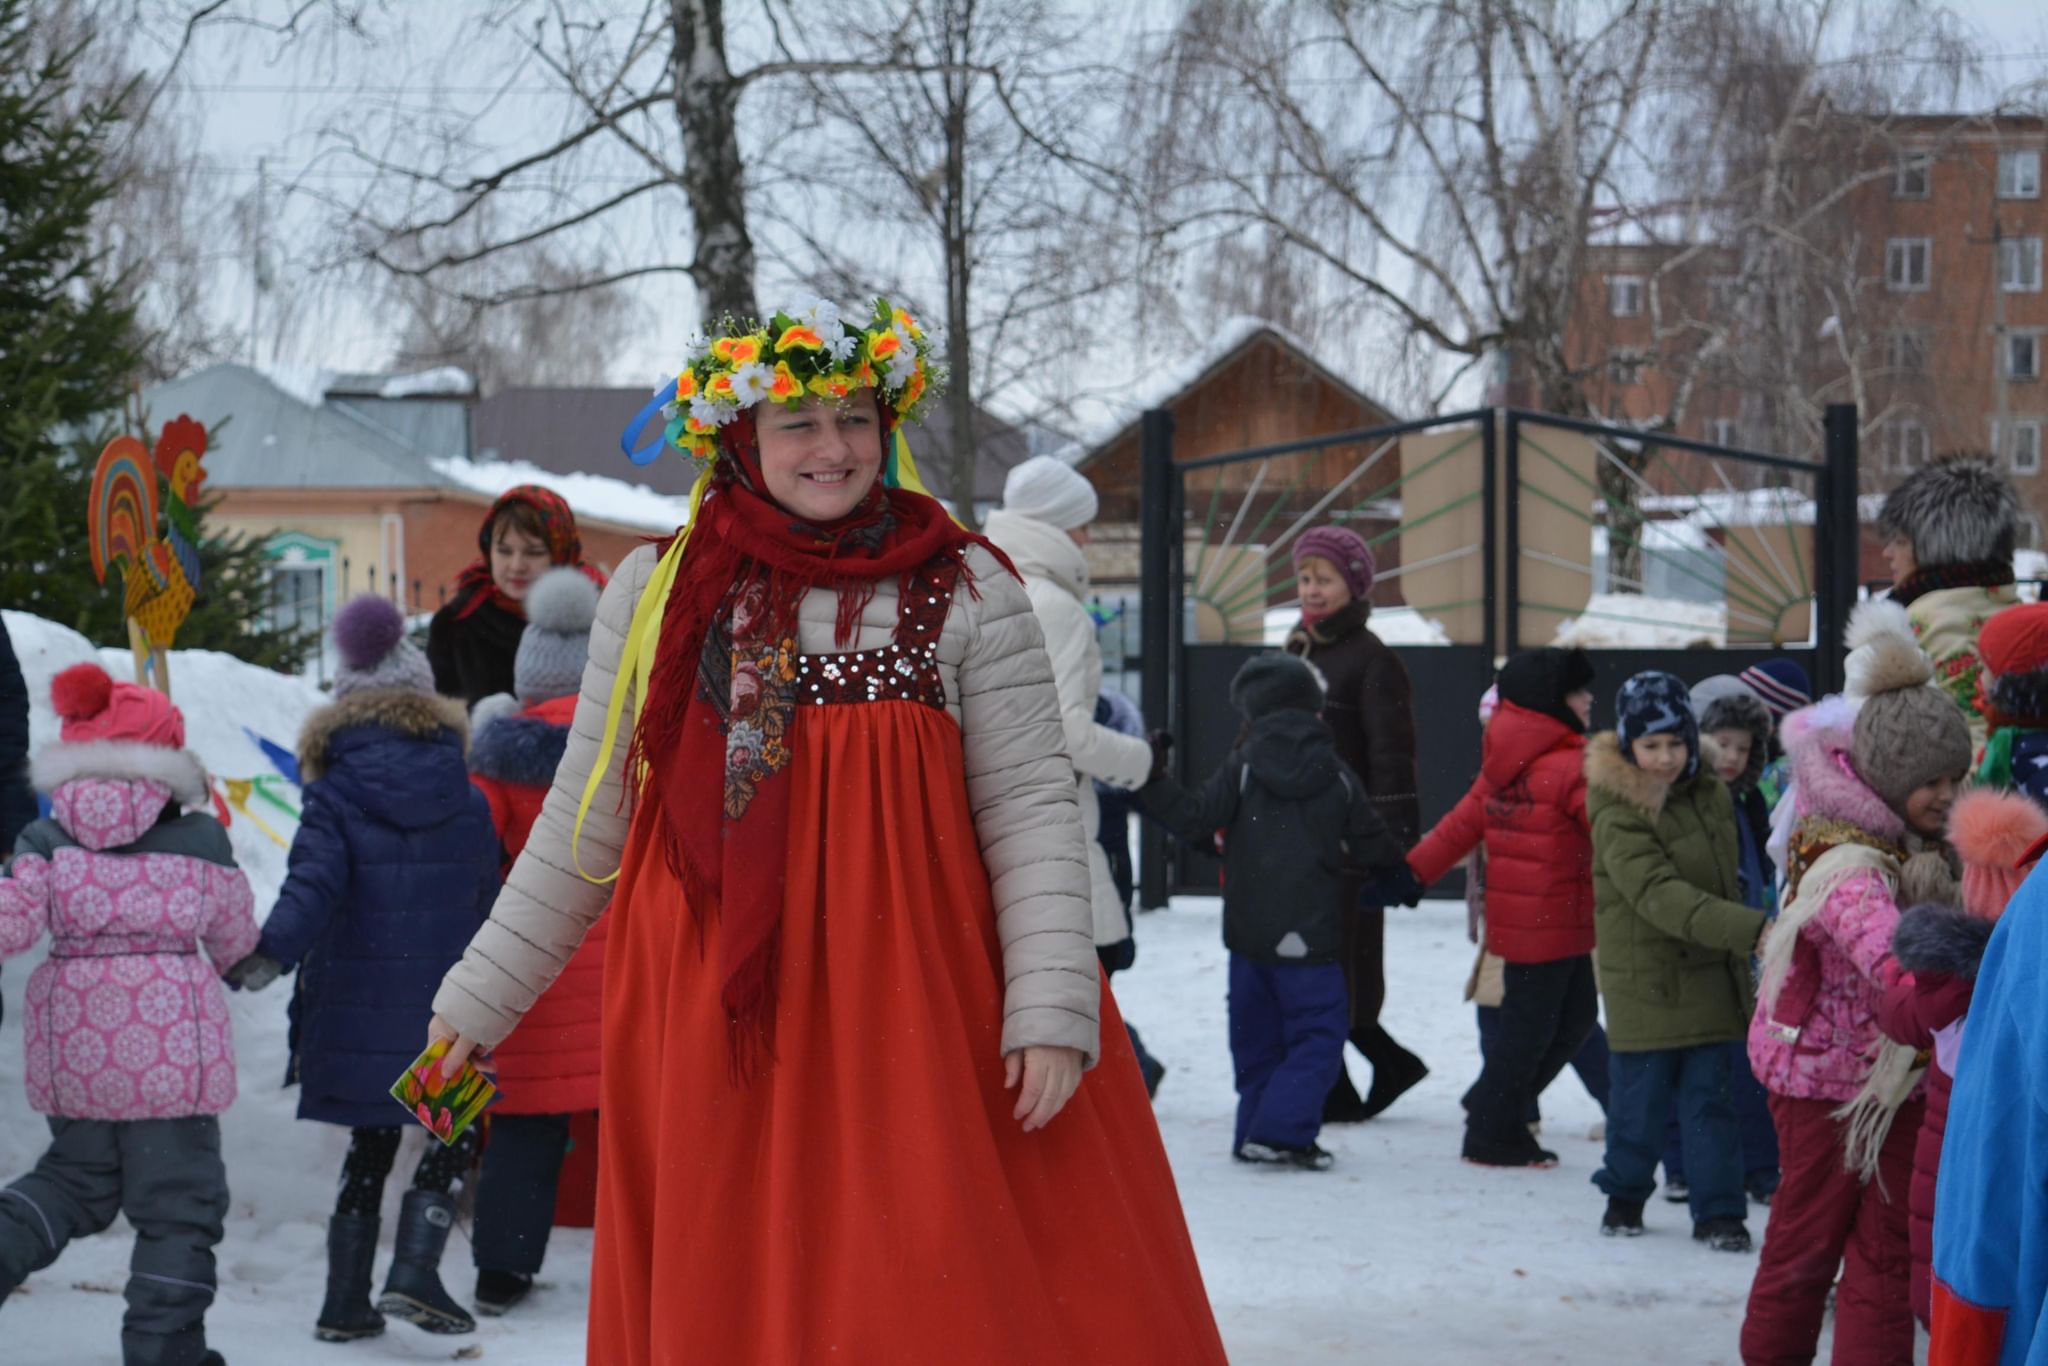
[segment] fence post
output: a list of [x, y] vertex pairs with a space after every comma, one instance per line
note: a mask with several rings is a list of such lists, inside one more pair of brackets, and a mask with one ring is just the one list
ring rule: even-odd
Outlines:
[[[1502, 628], [1495, 646], [1502, 657], [1510, 656], [1521, 650], [1519, 611], [1520, 576], [1519, 467], [1521, 428], [1519, 411], [1511, 408], [1505, 414], [1503, 470], [1494, 494], [1500, 508], [1501, 545], [1503, 582], [1500, 588], [1505, 600], [1501, 610]], [[1495, 586], [1489, 583], [1489, 594]]]
[[1858, 508], [1858, 410], [1854, 404], [1829, 404], [1824, 414], [1824, 463], [1817, 480], [1816, 519], [1816, 686], [1818, 695], [1839, 691], [1845, 683], [1843, 641], [1850, 613], [1855, 603], [1859, 576], [1861, 526]]
[[[1179, 585], [1173, 581], [1177, 528], [1173, 523], [1176, 475], [1172, 454], [1173, 420], [1170, 411], [1155, 409], [1144, 412], [1141, 419], [1140, 472], [1142, 707], [1148, 727], [1170, 726], [1178, 653], [1173, 648], [1180, 605]], [[1166, 905], [1168, 897], [1168, 839], [1157, 823], [1140, 822], [1140, 906], [1149, 910]]]

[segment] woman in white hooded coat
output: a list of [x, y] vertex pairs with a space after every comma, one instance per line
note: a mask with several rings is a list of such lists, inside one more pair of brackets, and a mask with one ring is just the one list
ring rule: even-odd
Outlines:
[[1021, 576], [1043, 632], [1051, 662], [1088, 841], [1096, 945], [1100, 952], [1131, 937], [1128, 910], [1115, 888], [1106, 855], [1096, 839], [1100, 817], [1092, 779], [1123, 790], [1143, 786], [1152, 765], [1152, 749], [1145, 740], [1122, 734], [1095, 721], [1095, 706], [1103, 678], [1095, 621], [1084, 604], [1090, 578], [1084, 552], [1087, 525], [1098, 515], [1097, 494], [1086, 478], [1055, 456], [1035, 456], [1012, 468], [1006, 480], [1003, 506], [987, 515], [984, 534], [1008, 555]]

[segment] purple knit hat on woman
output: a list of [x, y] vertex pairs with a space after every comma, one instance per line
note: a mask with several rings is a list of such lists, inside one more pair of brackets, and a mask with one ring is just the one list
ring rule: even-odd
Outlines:
[[1368, 598], [1376, 573], [1376, 563], [1370, 548], [1357, 533], [1341, 527], [1325, 525], [1313, 528], [1297, 537], [1292, 552], [1293, 564], [1298, 573], [1304, 558], [1319, 557], [1330, 563], [1344, 580], [1353, 599]]

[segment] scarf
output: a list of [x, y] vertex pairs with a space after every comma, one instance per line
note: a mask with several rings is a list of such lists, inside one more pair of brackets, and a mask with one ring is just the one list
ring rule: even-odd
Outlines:
[[1355, 597], [1351, 602], [1333, 612], [1320, 616], [1303, 612], [1300, 624], [1289, 634], [1284, 647], [1286, 652], [1305, 658], [1315, 649], [1333, 644], [1364, 628], [1370, 613], [1370, 602]]
[[457, 621], [467, 618], [489, 603], [523, 621], [524, 604], [497, 589], [490, 566], [492, 532], [501, 514], [513, 504], [523, 504], [534, 510], [542, 524], [552, 564], [578, 567], [603, 589], [606, 581], [601, 572], [583, 562], [581, 541], [572, 510], [562, 497], [544, 486], [529, 484], [512, 487], [495, 500], [476, 533], [480, 556], [463, 569], [457, 577], [452, 603]]
[[903, 593], [916, 572], [939, 562], [961, 571], [966, 548], [990, 543], [958, 526], [931, 496], [886, 486], [880, 476], [855, 511], [829, 524], [805, 523], [765, 495], [751, 413], [721, 430], [725, 450], [664, 607], [648, 690], [628, 756], [628, 771], [641, 774], [639, 793], [654, 804], [662, 846], [701, 930], [710, 914], [721, 921], [719, 969], [734, 1077], [744, 1081], [773, 1060], [774, 993], [789, 841], [791, 730], [799, 656], [798, 616], [803, 597], [816, 588], [837, 593], [835, 640], [846, 646], [882, 580], [895, 580]]
[[2016, 580], [2010, 560], [1987, 560], [1920, 568], [1890, 589], [1889, 597], [1893, 601], [1907, 606], [1929, 592], [1966, 587], [1994, 588], [2013, 584]]

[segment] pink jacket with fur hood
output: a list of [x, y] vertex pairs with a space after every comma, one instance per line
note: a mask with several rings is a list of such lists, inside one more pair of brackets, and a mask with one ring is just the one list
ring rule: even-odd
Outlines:
[[228, 1010], [218, 973], [254, 949], [258, 939], [249, 884], [233, 860], [224, 828], [208, 813], [177, 814], [172, 802], [198, 806], [208, 801], [205, 771], [188, 751], [139, 743], [102, 741], [54, 746], [38, 758], [31, 774], [38, 789], [51, 793], [54, 815], [23, 830], [0, 888], [0, 960], [23, 953], [49, 932], [51, 956], [32, 973], [27, 987], [26, 1080], [31, 1106], [49, 1116], [104, 1120], [172, 1118], [222, 1112], [236, 1099], [236, 1075]]
[[[1869, 1076], [1881, 1041], [1877, 1015], [1885, 992], [1899, 977], [1890, 946], [1898, 917], [1897, 873], [1866, 867], [1843, 876], [1797, 932], [1816, 952], [1789, 954], [1777, 987], [1768, 971], [1748, 1035], [1748, 1052], [1757, 1078], [1769, 1091], [1790, 1097], [1847, 1103], [1857, 1098]], [[1834, 845], [1843, 825], [1900, 853], [1910, 842], [1904, 822], [1855, 773], [1849, 759], [1853, 711], [1837, 698], [1788, 717], [1784, 734], [1793, 759], [1799, 819], [1792, 841], [1794, 857]], [[1766, 934], [1766, 945], [1790, 927], [1782, 919]]]

